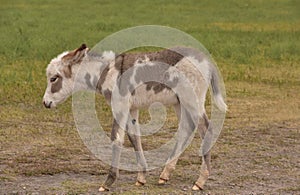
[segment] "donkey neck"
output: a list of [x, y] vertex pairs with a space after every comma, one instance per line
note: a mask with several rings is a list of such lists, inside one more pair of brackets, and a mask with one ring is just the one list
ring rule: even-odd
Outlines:
[[109, 65], [110, 61], [100, 57], [91, 56], [87, 55], [88, 56], [85, 56], [81, 63], [73, 67], [74, 77], [75, 87], [75, 91], [84, 90], [93, 91], [97, 91], [98, 89], [98, 84], [101, 78], [101, 76], [105, 70]]

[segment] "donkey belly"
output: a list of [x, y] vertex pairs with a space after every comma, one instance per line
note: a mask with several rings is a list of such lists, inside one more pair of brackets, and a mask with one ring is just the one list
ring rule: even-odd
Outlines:
[[142, 85], [135, 89], [135, 90], [130, 99], [131, 107], [134, 108], [139, 108], [148, 107], [152, 104], [156, 102], [159, 102], [165, 105], [173, 105], [178, 103], [178, 99], [175, 93], [170, 89], [163, 86], [154, 85], [150, 86], [145, 84], [146, 85]]

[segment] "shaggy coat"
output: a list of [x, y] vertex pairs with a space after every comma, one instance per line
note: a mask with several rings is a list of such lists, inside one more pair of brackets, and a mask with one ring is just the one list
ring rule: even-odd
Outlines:
[[[128, 137], [137, 153], [137, 164], [141, 168], [138, 174], [136, 186], [146, 184], [145, 173], [147, 169], [147, 163], [143, 153], [138, 124], [138, 109], [149, 106], [156, 102], [160, 102], [165, 105], [169, 105], [174, 106], [179, 122], [178, 137], [176, 145], [172, 154], [171, 153], [166, 165], [160, 176], [159, 184], [163, 184], [167, 182], [171, 173], [175, 168], [178, 158], [191, 134], [195, 129], [199, 129], [202, 139], [207, 132], [212, 132], [212, 128], [206, 114], [204, 105], [206, 96], [209, 86], [211, 86], [213, 96], [215, 104], [221, 111], [225, 112], [227, 108], [220, 91], [218, 74], [216, 68], [209, 59], [202, 53], [194, 49], [180, 47], [162, 50], [157, 52], [131, 53], [127, 53], [116, 55], [112, 52], [103, 52], [101, 55], [95, 54], [84, 45], [73, 51], [63, 53], [51, 61], [47, 68], [48, 85], [43, 100], [45, 107], [50, 108], [54, 107], [65, 100], [74, 92], [80, 90], [92, 90], [96, 91], [104, 96], [108, 104], [112, 106], [115, 112], [111, 135], [113, 147], [112, 166], [106, 180], [99, 190], [104, 191], [109, 189], [116, 179], [118, 174], [118, 162], [121, 152], [120, 148], [124, 141], [125, 130], [127, 130]], [[192, 189], [197, 190], [202, 189], [208, 177], [210, 170], [210, 150], [203, 154], [203, 159], [199, 177]], [[128, 103], [118, 101], [127, 97]], [[128, 108], [128, 113], [124, 111]], [[76, 84], [76, 88], [72, 87]], [[122, 99], [115, 98], [117, 96]]]

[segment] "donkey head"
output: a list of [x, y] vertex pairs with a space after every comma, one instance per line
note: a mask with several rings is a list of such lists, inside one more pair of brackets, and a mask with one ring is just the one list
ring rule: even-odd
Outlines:
[[46, 108], [52, 108], [66, 100], [72, 93], [74, 84], [74, 79], [76, 72], [74, 67], [82, 62], [83, 59], [87, 53], [88, 49], [85, 44], [82, 44], [81, 47], [70, 52], [65, 52], [59, 55], [56, 58], [52, 59], [46, 70], [47, 78], [47, 87], [43, 99], [43, 103]]

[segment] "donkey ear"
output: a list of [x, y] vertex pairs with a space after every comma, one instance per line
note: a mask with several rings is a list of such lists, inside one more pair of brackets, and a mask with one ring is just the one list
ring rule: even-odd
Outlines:
[[70, 52], [64, 56], [62, 57], [62, 61], [65, 65], [63, 69], [63, 71], [64, 73], [67, 78], [71, 78], [72, 72], [72, 65], [80, 63], [85, 55], [87, 54], [85, 53], [89, 50], [86, 45], [87, 44], [82, 44], [80, 47]]
[[87, 50], [89, 49], [87, 48], [86, 44], [82, 44], [80, 47], [70, 52], [64, 56], [62, 57], [63, 63], [64, 61], [67, 65], [71, 65], [79, 63], [85, 55]]

